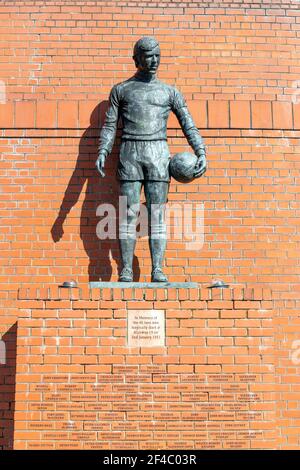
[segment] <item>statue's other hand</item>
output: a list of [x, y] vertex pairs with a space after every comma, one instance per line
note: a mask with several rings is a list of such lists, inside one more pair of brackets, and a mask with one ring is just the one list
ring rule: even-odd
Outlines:
[[100, 153], [97, 159], [95, 164], [98, 171], [101, 176], [104, 177], [105, 175], [104, 168], [105, 160], [105, 156], [101, 153]]
[[195, 166], [194, 175], [195, 178], [199, 178], [200, 177], [206, 172], [207, 166], [205, 154], [201, 154], [203, 155], [199, 156], [198, 160]]

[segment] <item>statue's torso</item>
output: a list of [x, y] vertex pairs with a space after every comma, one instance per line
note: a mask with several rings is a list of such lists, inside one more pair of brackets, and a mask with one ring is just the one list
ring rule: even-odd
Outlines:
[[172, 107], [174, 92], [174, 88], [156, 79], [146, 82], [134, 77], [118, 85], [119, 105], [119, 113], [122, 120], [123, 128], [122, 138], [126, 140], [130, 139], [135, 140], [166, 140], [167, 122]]

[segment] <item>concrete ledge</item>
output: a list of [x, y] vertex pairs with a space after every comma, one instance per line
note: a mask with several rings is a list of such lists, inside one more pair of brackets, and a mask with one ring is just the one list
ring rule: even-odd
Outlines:
[[153, 289], [162, 288], [187, 288], [185, 289], [197, 288], [199, 287], [199, 283], [189, 282], [134, 282], [89, 282], [90, 289], [97, 288], [143, 288]]
[[[54, 301], [68, 301], [78, 303], [79, 300], [97, 301], [101, 301], [156, 300], [180, 300], [178, 301], [189, 300], [194, 301], [199, 300], [212, 302], [216, 300], [238, 301], [247, 301], [251, 302], [260, 301], [272, 301], [272, 291], [268, 288], [247, 288], [235, 286], [223, 289], [210, 289], [192, 282], [172, 283], [134, 283], [102, 282], [96, 281], [80, 285], [75, 288], [64, 288], [58, 285], [40, 286], [24, 286], [18, 290], [18, 300], [20, 308], [24, 307], [29, 308], [27, 302], [30, 300], [35, 301], [35, 307], [43, 305], [41, 302]], [[265, 306], [261, 308], [270, 308]], [[60, 308], [64, 308], [62, 304]]]

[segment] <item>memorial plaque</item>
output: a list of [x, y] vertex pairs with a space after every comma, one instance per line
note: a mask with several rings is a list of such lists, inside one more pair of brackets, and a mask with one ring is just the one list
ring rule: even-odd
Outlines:
[[142, 382], [146, 383], [145, 382], [151, 383], [152, 377], [151, 379], [151, 374], [145, 375], [147, 374], [143, 374], [137, 375], [139, 374], [136, 374], [132, 375], [127, 375], [126, 378], [127, 383], [136, 383], [141, 384]]
[[54, 443], [43, 443], [39, 441], [40, 442], [28, 442], [28, 449], [41, 450], [54, 450]]
[[128, 315], [127, 334], [128, 332], [127, 341], [128, 347], [157, 347], [165, 345], [165, 314], [164, 310], [132, 310], [128, 311]]
[[169, 404], [168, 405], [168, 410], [171, 411], [190, 411], [194, 410], [194, 403], [171, 403]]

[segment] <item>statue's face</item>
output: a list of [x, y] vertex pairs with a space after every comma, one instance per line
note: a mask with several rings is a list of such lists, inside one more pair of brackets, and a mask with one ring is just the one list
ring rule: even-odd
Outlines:
[[158, 46], [153, 49], [149, 51], [145, 51], [140, 54], [139, 59], [139, 63], [138, 70], [143, 71], [154, 75], [156, 72], [158, 68], [160, 61], [160, 51], [159, 46]]

